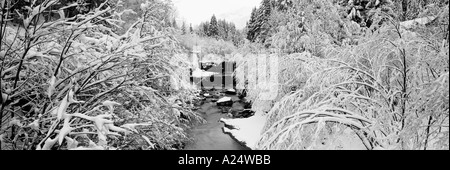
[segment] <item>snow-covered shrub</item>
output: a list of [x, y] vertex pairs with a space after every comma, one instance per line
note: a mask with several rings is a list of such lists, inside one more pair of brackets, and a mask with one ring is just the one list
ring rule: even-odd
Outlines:
[[[252, 109], [268, 116], [267, 121], [256, 149], [378, 149], [448, 149], [449, 145], [448, 113], [449, 105], [449, 69], [448, 32], [444, 31], [448, 29], [448, 7], [444, 7], [435, 20], [429, 24], [404, 28], [405, 23], [399, 23], [389, 19], [379, 28], [367, 31], [350, 22], [344, 23], [350, 43], [343, 43], [339, 45], [326, 45], [318, 51], [324, 56], [317, 57], [308, 52], [278, 56], [279, 62], [278, 82], [279, 86], [278, 97], [273, 101], [260, 100], [261, 89], [248, 88], [248, 63], [251, 59], [261, 57], [258, 53], [267, 53], [254, 45], [248, 45], [239, 50], [244, 52], [234, 58], [238, 64], [236, 72], [245, 74], [237, 77], [238, 86], [245, 87], [247, 96], [253, 103]], [[288, 53], [284, 47], [298, 48], [296, 46], [279, 46], [271, 52], [280, 53]], [[279, 38], [279, 42], [286, 41], [300, 42], [287, 35], [286, 39]], [[321, 41], [316, 37], [312, 37], [312, 41]], [[273, 36], [282, 35], [282, 32]]]
[[[41, 3], [32, 4], [18, 27], [6, 21], [8, 14], [2, 14], [2, 29], [6, 33], [1, 38], [2, 69], [1, 86], [2, 101], [1, 112], [2, 124], [0, 132], [2, 136], [1, 149], [167, 149], [180, 149], [187, 139], [185, 130], [191, 122], [203, 120], [191, 110], [192, 106], [184, 103], [192, 103], [193, 90], [187, 85], [188, 73], [184, 68], [187, 63], [186, 59], [175, 55], [179, 47], [163, 24], [152, 19], [140, 19], [122, 35], [117, 35], [111, 27], [121, 22], [106, 2], [90, 12], [73, 18], [65, 18], [62, 9], [51, 9], [60, 15], [60, 19], [37, 22], [34, 18], [40, 14], [48, 11], [52, 5], [58, 4], [57, 0], [47, 0]], [[152, 15], [154, 8], [148, 8], [141, 18]], [[176, 104], [176, 100], [182, 100], [183, 106]], [[188, 120], [180, 119], [182, 113]], [[66, 8], [77, 7], [73, 5]]]
[[[297, 72], [299, 76], [302, 70], [307, 72], [299, 78], [307, 79], [306, 83], [293, 93], [287, 94], [269, 111], [267, 123], [257, 147], [261, 149], [318, 149], [322, 145], [328, 145], [340, 135], [351, 134], [358, 137], [367, 149], [448, 149], [448, 128], [449, 90], [448, 41], [442, 42], [441, 35], [424, 38], [415, 32], [402, 29], [399, 24], [389, 24], [372, 34], [362, 38], [359, 45], [330, 48], [324, 51], [328, 56], [324, 59], [308, 59], [299, 55], [298, 59], [305, 64], [292, 64], [292, 68], [286, 72]], [[294, 81], [300, 79], [295, 76]]]

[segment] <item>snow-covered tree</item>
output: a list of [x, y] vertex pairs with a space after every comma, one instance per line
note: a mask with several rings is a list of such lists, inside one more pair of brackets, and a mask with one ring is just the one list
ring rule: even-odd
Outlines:
[[187, 33], [186, 23], [184, 22], [183, 21], [181, 28], [182, 33], [183, 35]]
[[273, 10], [273, 1], [271, 0], [263, 0], [259, 8], [254, 8], [252, 11], [250, 20], [247, 24], [247, 39], [251, 41], [252, 42], [259, 42], [264, 43], [265, 41], [269, 36], [269, 32], [271, 28], [269, 24], [269, 20]]
[[219, 35], [219, 30], [218, 26], [219, 27], [217, 19], [215, 15], [214, 14], [211, 18], [211, 21], [209, 23], [208, 32], [208, 36], [212, 37], [216, 37], [216, 39]]
[[172, 20], [172, 27], [176, 29], [178, 29], [178, 25], [175, 18]]
[[[2, 9], [0, 24], [0, 57], [2, 61], [0, 83], [1, 108], [0, 113], [0, 149], [37, 150], [65, 149], [74, 150], [93, 149], [97, 150], [110, 149], [181, 149], [181, 143], [187, 140], [185, 131], [190, 123], [180, 121], [180, 113], [194, 121], [203, 121], [200, 117], [192, 111], [190, 107], [164, 107], [174, 105], [169, 98], [177, 98], [187, 101], [192, 99], [187, 94], [194, 92], [184, 81], [189, 76], [184, 69], [187, 58], [174, 54], [181, 49], [172, 36], [170, 25], [166, 23], [172, 9], [166, 0], [154, 0], [137, 5], [142, 14], [123, 33], [113, 28], [119, 28], [125, 10], [103, 3], [86, 13], [77, 14], [77, 19], [65, 17], [64, 10], [75, 6], [60, 6], [55, 0], [44, 0], [24, 6], [24, 11], [10, 11], [6, 3], [1, 3]], [[48, 8], [57, 13], [60, 17], [56, 19], [34, 19], [48, 12]], [[12, 12], [19, 13], [22, 17], [13, 19], [20, 20], [21, 26], [8, 23], [13, 18]]]

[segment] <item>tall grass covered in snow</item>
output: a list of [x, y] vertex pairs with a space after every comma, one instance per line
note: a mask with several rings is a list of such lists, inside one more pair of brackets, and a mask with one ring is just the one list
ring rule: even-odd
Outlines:
[[[249, 88], [247, 93], [252, 101], [255, 110], [267, 111], [268, 119], [256, 148], [261, 149], [319, 149], [336, 141], [339, 136], [345, 135], [357, 140], [367, 149], [405, 149], [409, 150], [430, 149], [449, 149], [449, 60], [448, 41], [442, 39], [443, 35], [438, 26], [434, 27], [417, 26], [413, 29], [406, 29], [397, 22], [389, 22], [379, 29], [362, 36], [355, 45], [329, 46], [322, 51], [325, 56], [320, 58], [313, 56], [308, 52], [279, 56], [279, 95], [276, 100], [268, 101], [258, 100], [259, 91]], [[244, 69], [246, 59], [242, 57], [237, 57], [238, 65], [238, 71]], [[441, 19], [448, 24], [448, 6], [441, 15]], [[247, 77], [243, 76], [238, 82], [242, 85], [246, 84]], [[268, 109], [259, 109], [263, 106], [269, 107]], [[336, 147], [331, 149], [340, 149]]]

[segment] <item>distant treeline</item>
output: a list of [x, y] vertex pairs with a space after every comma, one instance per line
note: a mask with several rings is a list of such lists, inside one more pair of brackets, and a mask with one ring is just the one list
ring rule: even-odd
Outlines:
[[233, 42], [234, 45], [237, 46], [243, 43], [244, 38], [242, 33], [237, 29], [234, 23], [226, 21], [226, 20], [217, 19], [215, 15], [213, 15], [210, 21], [203, 22], [199, 25], [195, 31], [197, 35], [205, 37], [209, 37], [223, 40]]

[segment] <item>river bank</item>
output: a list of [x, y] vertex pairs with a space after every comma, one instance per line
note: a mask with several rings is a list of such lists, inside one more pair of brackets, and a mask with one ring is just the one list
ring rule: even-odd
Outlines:
[[223, 126], [223, 131], [231, 136], [240, 143], [253, 150], [257, 149], [256, 148], [256, 145], [261, 136], [261, 133], [263, 129], [267, 119], [263, 114], [257, 113], [253, 116], [248, 118], [234, 119], [223, 118], [219, 120], [226, 126], [224, 128]]

